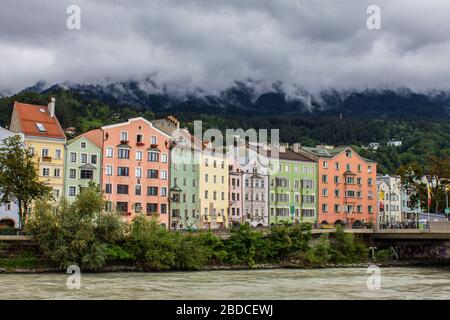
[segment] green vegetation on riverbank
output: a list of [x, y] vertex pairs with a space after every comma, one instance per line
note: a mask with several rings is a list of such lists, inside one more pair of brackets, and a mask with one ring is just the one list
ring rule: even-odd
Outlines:
[[38, 243], [38, 255], [42, 258], [46, 265], [63, 270], [71, 264], [76, 264], [86, 271], [102, 270], [105, 266], [134, 266], [141, 270], [157, 271], [162, 270], [200, 270], [209, 266], [234, 266], [239, 265], [252, 268], [262, 264], [279, 265], [285, 263], [296, 264], [300, 267], [312, 267], [329, 263], [339, 264], [365, 262], [368, 260], [368, 248], [358, 239], [340, 229], [329, 238], [326, 234], [314, 241], [311, 234], [311, 224], [301, 224], [292, 226], [284, 225], [273, 227], [266, 235], [245, 225], [232, 230], [229, 238], [223, 239], [208, 231], [192, 233], [184, 233], [169, 231], [158, 225], [155, 219], [149, 219], [144, 216], [138, 217], [129, 224], [122, 223], [117, 214], [105, 214], [101, 212], [104, 204], [101, 192], [95, 184], [83, 190], [72, 205], [64, 201], [55, 209], [49, 202], [39, 201], [26, 225], [27, 232], [34, 235]]

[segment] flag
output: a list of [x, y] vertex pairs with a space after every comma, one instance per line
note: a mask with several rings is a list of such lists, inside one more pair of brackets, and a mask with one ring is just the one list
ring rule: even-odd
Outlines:
[[430, 185], [427, 186], [428, 192], [427, 198], [428, 200], [428, 206], [431, 206], [431, 189]]

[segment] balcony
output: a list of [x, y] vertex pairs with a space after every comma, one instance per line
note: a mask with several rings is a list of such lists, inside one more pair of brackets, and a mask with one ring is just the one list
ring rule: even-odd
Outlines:
[[142, 147], [146, 145], [145, 144], [144, 142], [136, 142], [136, 146], [138, 147]]
[[43, 162], [52, 162], [52, 157], [48, 156], [43, 156], [40, 160]]

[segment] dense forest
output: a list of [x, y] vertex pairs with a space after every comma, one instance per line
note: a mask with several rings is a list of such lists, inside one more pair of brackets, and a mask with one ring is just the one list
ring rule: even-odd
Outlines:
[[[394, 173], [401, 166], [415, 161], [426, 168], [429, 155], [443, 156], [450, 156], [450, 121], [446, 118], [388, 118], [327, 114], [307, 114], [303, 113], [291, 114], [278, 113], [272, 116], [256, 113], [252, 116], [240, 113], [238, 109], [231, 113], [211, 114], [211, 110], [206, 111], [180, 108], [174, 114], [181, 122], [182, 126], [192, 128], [193, 120], [202, 120], [204, 129], [215, 127], [224, 130], [228, 128], [236, 129], [241, 128], [245, 130], [251, 128], [279, 129], [281, 141], [290, 143], [299, 142], [303, 145], [329, 144], [334, 145], [351, 145], [364, 156], [378, 162], [378, 171], [382, 173]], [[50, 92], [41, 93], [29, 91], [25, 91], [9, 97], [0, 98], [0, 125], [5, 127], [9, 125], [10, 118], [14, 101], [46, 105], [50, 95], [55, 96], [57, 100], [56, 114], [63, 127], [75, 127], [79, 133], [103, 125], [121, 121], [138, 116], [142, 116], [150, 120], [168, 115], [168, 110], [156, 112], [149, 108], [144, 108], [131, 105], [107, 104], [103, 102], [101, 96], [96, 99], [83, 96], [75, 92], [59, 88]], [[361, 147], [371, 142], [379, 142], [382, 146], [376, 151], [368, 150]], [[389, 147], [385, 144], [392, 139], [398, 139], [404, 141], [401, 147]]]

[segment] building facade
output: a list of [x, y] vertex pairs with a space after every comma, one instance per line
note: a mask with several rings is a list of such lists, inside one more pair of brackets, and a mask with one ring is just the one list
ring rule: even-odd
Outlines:
[[200, 214], [199, 229], [219, 229], [228, 227], [228, 211], [229, 201], [228, 197], [229, 191], [229, 170], [227, 158], [223, 151], [212, 148], [210, 143], [203, 146], [202, 152], [198, 154], [199, 174], [199, 190]]
[[297, 152], [288, 148], [281, 146], [278, 153], [278, 158], [271, 156], [269, 151], [270, 167], [269, 171], [270, 181], [270, 196], [269, 200], [270, 212], [269, 225], [274, 225], [283, 222], [299, 223], [300, 222], [317, 223], [317, 163], [313, 160]]
[[92, 181], [101, 186], [102, 170], [102, 152], [101, 145], [97, 145], [85, 136], [81, 135], [67, 142], [65, 155], [64, 196], [69, 202], [73, 202], [82, 189], [88, 186], [91, 181]]
[[305, 155], [314, 158], [318, 163], [318, 221], [322, 224], [343, 224], [355, 228], [361, 228], [376, 223], [377, 209], [376, 168], [376, 163], [362, 157], [351, 148], [347, 146], [342, 147], [320, 146], [314, 147], [301, 147], [300, 152]]
[[[19, 213], [18, 215], [19, 209], [16, 201], [10, 201], [6, 203], [1, 202], [3, 195], [0, 193], [0, 228], [19, 228]], [[12, 132], [4, 128], [0, 127], [0, 148], [2, 145], [4, 140], [10, 137], [17, 135], [17, 133]], [[20, 133], [20, 136], [23, 140], [23, 137]]]
[[102, 165], [102, 181], [107, 203], [107, 210], [121, 212], [128, 222], [138, 215], [143, 215], [156, 217], [161, 225], [169, 226], [169, 165], [170, 149], [169, 151], [170, 135], [156, 127], [146, 119], [140, 117], [131, 119], [126, 122], [102, 127], [103, 146]]
[[191, 143], [193, 138], [187, 129], [181, 129], [172, 135], [171, 161], [170, 166], [171, 185], [170, 194], [170, 228], [175, 230], [182, 229], [199, 229], [200, 221], [200, 209], [199, 190], [200, 176], [199, 165], [196, 161], [201, 151], [202, 143], [195, 145]]
[[228, 194], [229, 200], [229, 207], [228, 212], [229, 226], [235, 225], [239, 225], [243, 223], [243, 171], [241, 167], [238, 163], [230, 163], [229, 168], [229, 190]]
[[15, 102], [12, 115], [10, 127], [11, 131], [23, 134], [24, 138], [25, 146], [31, 149], [34, 153], [34, 158], [36, 163], [40, 181], [44, 182], [53, 189], [53, 195], [56, 202], [62, 197], [64, 188], [64, 165], [66, 137], [55, 115], [55, 100], [53, 97], [47, 106], [34, 105]]
[[403, 222], [401, 194], [402, 192], [400, 177], [396, 176], [382, 175], [378, 175], [377, 178], [378, 206], [378, 214], [379, 220], [377, 221], [381, 224], [388, 224]]

